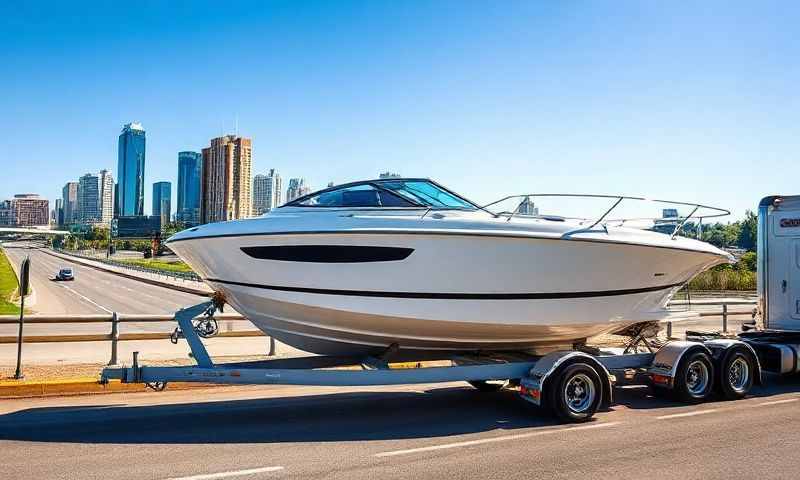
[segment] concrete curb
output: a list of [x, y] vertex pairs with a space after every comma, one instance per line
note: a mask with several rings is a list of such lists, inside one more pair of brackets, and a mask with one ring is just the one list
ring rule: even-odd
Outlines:
[[[65, 379], [36, 381], [14, 380], [6, 380], [0, 381], [0, 399], [26, 398], [52, 396], [63, 396], [131, 392], [143, 392], [148, 390], [144, 384], [130, 384], [122, 383], [118, 380], [112, 380], [103, 385], [96, 377], [78, 377]], [[180, 382], [168, 384], [168, 389], [172, 390], [198, 388], [208, 388], [210, 384]]]
[[[202, 296], [209, 296], [213, 295], [213, 291], [209, 287], [208, 290], [173, 284], [168, 282], [158, 281], [158, 280], [120, 271], [116, 267], [106, 266], [100, 262], [93, 262], [79, 257], [75, 257], [71, 255], [53, 251], [50, 249], [42, 249], [40, 250], [54, 257], [65, 259], [75, 263], [107, 272], [153, 285]], [[207, 287], [207, 285], [203, 284], [202, 285]]]

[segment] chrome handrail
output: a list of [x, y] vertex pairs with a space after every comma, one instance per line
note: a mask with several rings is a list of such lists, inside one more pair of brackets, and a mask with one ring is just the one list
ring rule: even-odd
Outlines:
[[[730, 211], [722, 208], [696, 203], [656, 199], [650, 199], [643, 197], [617, 195], [583, 194], [541, 193], [537, 194], [528, 194], [510, 195], [485, 205], [480, 208], [487, 209], [492, 206], [511, 199], [522, 198], [514, 212], [509, 212], [508, 222], [518, 213], [519, 208], [526, 198], [547, 197], [595, 198], [608, 199], [614, 199], [614, 204], [599, 217], [593, 221], [587, 218], [582, 220], [593, 222], [589, 227], [581, 228], [580, 232], [590, 230], [599, 224], [625, 200], [632, 200], [684, 206], [694, 207], [690, 214], [684, 217], [677, 217], [678, 224], [670, 236], [673, 240], [687, 223], [690, 218], [696, 218], [701, 223], [703, 219], [720, 217], [730, 215]], [[642, 217], [633, 219], [614, 219], [608, 221], [619, 221], [623, 223], [629, 220], [659, 220], [659, 217]], [[699, 209], [707, 209], [718, 213], [706, 215], [695, 215]], [[576, 232], [567, 232], [571, 234]]]

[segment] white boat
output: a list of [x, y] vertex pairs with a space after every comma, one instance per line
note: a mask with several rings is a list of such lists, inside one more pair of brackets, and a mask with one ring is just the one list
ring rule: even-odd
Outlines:
[[[645, 321], [662, 320], [671, 315], [664, 305], [675, 291], [700, 272], [715, 265], [731, 261], [732, 256], [710, 244], [676, 235], [688, 217], [681, 218], [672, 235], [618, 225], [623, 222], [606, 220], [610, 211], [628, 197], [606, 197], [617, 203], [600, 218], [591, 220], [492, 212], [427, 179], [388, 179], [350, 183], [312, 193], [256, 218], [202, 225], [179, 233], [167, 240], [168, 246], [230, 304], [263, 331], [285, 343], [308, 352], [335, 355], [369, 355], [392, 349], [412, 354], [435, 351], [489, 351], [516, 350], [537, 351], [564, 346]], [[697, 211], [702, 205], [685, 204]]]

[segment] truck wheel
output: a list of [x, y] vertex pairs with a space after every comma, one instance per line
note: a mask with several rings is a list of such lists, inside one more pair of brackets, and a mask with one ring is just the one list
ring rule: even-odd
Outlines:
[[547, 405], [557, 417], [564, 421], [572, 423], [581, 423], [590, 420], [599, 408], [602, 398], [603, 387], [600, 376], [593, 367], [585, 363], [575, 363], [568, 366], [553, 376], [546, 387]]
[[674, 381], [673, 394], [677, 400], [686, 403], [700, 403], [706, 400], [712, 394], [714, 383], [714, 373], [713, 364], [709, 356], [704, 352], [698, 351], [688, 355], [687, 358], [682, 359], [678, 367]]
[[469, 384], [478, 390], [482, 392], [495, 392], [500, 390], [506, 387], [508, 383], [508, 380], [477, 380], [473, 381], [468, 381]]
[[722, 363], [721, 370], [719, 376], [719, 390], [723, 397], [728, 400], [735, 400], [743, 398], [748, 394], [754, 382], [754, 377], [756, 370], [756, 365], [752, 354], [743, 348], [735, 348], [727, 354]]

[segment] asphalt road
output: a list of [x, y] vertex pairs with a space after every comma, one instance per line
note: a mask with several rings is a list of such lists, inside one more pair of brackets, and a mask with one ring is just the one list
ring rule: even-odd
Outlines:
[[475, 479], [632, 478], [701, 479], [757, 478], [761, 480], [796, 478], [800, 463], [800, 379], [772, 379], [767, 388], [757, 388], [752, 397], [736, 402], [715, 402], [694, 406], [683, 406], [652, 397], [646, 388], [616, 389], [617, 404], [586, 425], [560, 425], [517, 397], [515, 392], [480, 393], [461, 383], [377, 388], [239, 387], [170, 392], [6, 401], [0, 403], [0, 450], [3, 458], [2, 479], [181, 479], [185, 480], [301, 478], [384, 479], [398, 478]]
[[[31, 260], [31, 281], [37, 301], [28, 309], [35, 313], [68, 314], [98, 314], [116, 312], [120, 314], [170, 314], [181, 308], [207, 301], [205, 297], [142, 282], [64, 260], [21, 242], [2, 245], [10, 261], [18, 266], [27, 255]], [[24, 348], [24, 362], [28, 364], [97, 363], [107, 362], [110, 357], [110, 344], [82, 342], [78, 343], [65, 343], [27, 344]], [[119, 358], [129, 363], [133, 350], [142, 352], [142, 359], [161, 360], [186, 357], [188, 350], [185, 344], [172, 345], [168, 340], [120, 342]], [[206, 342], [211, 355], [249, 355], [266, 353], [269, 347], [267, 338], [218, 338]], [[109, 323], [75, 323], [71, 324], [30, 324], [25, 326], [25, 335], [82, 334], [108, 334], [111, 328]], [[122, 323], [120, 333], [141, 332], [171, 332], [176, 326], [174, 322]], [[10, 365], [16, 362], [16, 344], [0, 344], [0, 365]], [[219, 327], [225, 331], [257, 329], [248, 321], [222, 320]], [[61, 267], [73, 267], [75, 281], [61, 282], [52, 280]], [[0, 325], [0, 335], [17, 335], [17, 325]], [[282, 353], [294, 350], [280, 344], [278, 351]]]
[[[133, 314], [140, 313], [145, 314], [172, 313], [177, 309], [204, 301], [204, 297], [145, 283], [67, 261], [49, 254], [42, 250], [7, 244], [3, 246], [10, 260], [18, 265], [28, 254], [31, 259], [31, 277], [32, 285], [36, 292], [36, 304], [31, 307], [36, 313], [56, 313], [83, 314], [116, 312]], [[73, 267], [76, 280], [68, 282], [58, 282], [51, 280], [62, 267]]]

